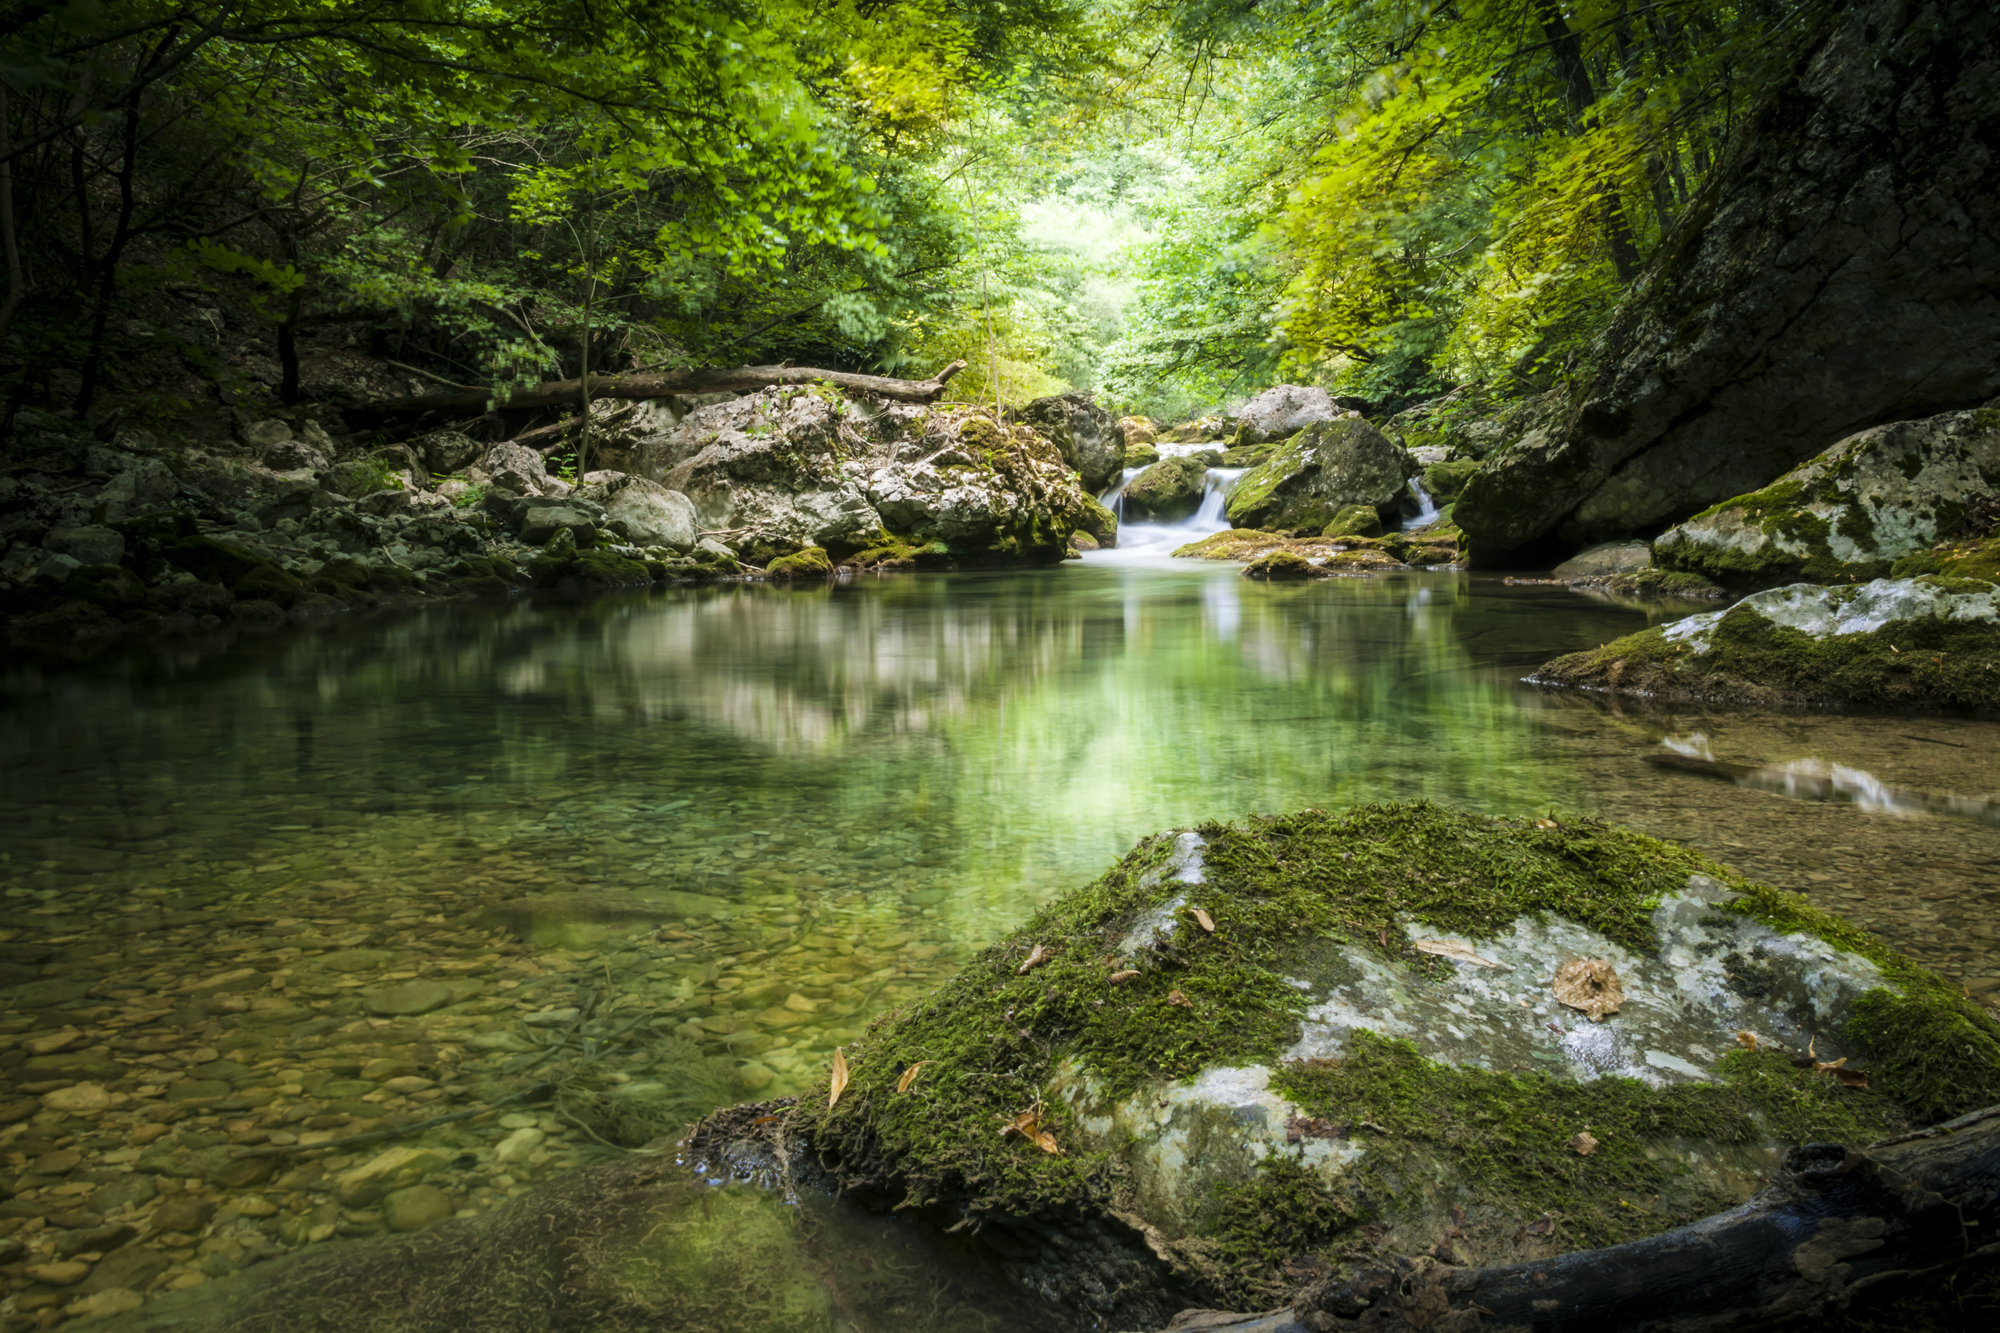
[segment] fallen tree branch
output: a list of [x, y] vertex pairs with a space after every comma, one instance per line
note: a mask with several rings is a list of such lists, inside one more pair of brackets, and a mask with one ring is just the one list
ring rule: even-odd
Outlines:
[[1225, 1324], [1183, 1323], [1180, 1327], [1284, 1333], [1455, 1328], [1590, 1329], [1691, 1333], [1768, 1327], [1790, 1320], [1827, 1320], [1872, 1286], [1927, 1280], [1966, 1261], [2000, 1257], [2000, 1108], [1988, 1108], [1925, 1131], [1861, 1149], [1818, 1143], [1793, 1149], [1766, 1189], [1741, 1207], [1647, 1239], [1547, 1259], [1478, 1269], [1456, 1267], [1425, 1257], [1365, 1269], [1349, 1278], [1331, 1277], [1305, 1289], [1291, 1309]]
[[[590, 376], [589, 398], [647, 399], [713, 392], [745, 392], [778, 385], [823, 383], [896, 401], [933, 403], [949, 381], [967, 366], [961, 359], [945, 367], [929, 380], [916, 381], [848, 372], [789, 366], [744, 366], [727, 369], [703, 368], [652, 373]], [[520, 409], [560, 406], [580, 401], [581, 379], [548, 382], [511, 391], [503, 400], [486, 388], [375, 400], [349, 409], [350, 416], [363, 419], [414, 415], [479, 413], [499, 408]]]

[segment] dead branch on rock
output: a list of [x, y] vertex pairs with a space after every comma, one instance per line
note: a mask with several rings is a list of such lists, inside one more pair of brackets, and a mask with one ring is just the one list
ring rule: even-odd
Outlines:
[[[932, 403], [967, 363], [961, 360], [952, 362], [928, 380], [910, 380], [840, 371], [779, 365], [709, 368], [617, 375], [591, 375], [589, 398], [648, 399], [716, 392], [746, 392], [778, 385], [824, 383], [843, 389], [901, 402]], [[582, 380], [550, 381], [509, 392], [504, 398], [485, 388], [373, 400], [349, 410], [349, 417], [362, 420], [441, 414], [458, 415], [487, 412], [496, 408], [519, 409], [555, 407], [581, 402]]]

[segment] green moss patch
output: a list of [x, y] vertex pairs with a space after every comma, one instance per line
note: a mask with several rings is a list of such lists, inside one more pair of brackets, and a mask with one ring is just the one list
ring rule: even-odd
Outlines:
[[1323, 530], [1321, 535], [1328, 537], [1341, 537], [1354, 536], [1379, 537], [1383, 535], [1383, 528], [1379, 516], [1371, 505], [1350, 505], [1339, 510]]
[[1817, 637], [1772, 622], [1744, 603], [1725, 611], [1709, 636], [1707, 651], [1698, 653], [1689, 641], [1668, 639], [1657, 627], [1546, 663], [1530, 679], [1537, 683], [1671, 700], [1695, 700], [1753, 706], [1803, 708], [1846, 707], [2000, 709], [2000, 629], [1989, 623], [1951, 621], [1930, 617], [1892, 622], [1876, 632]]
[[1990, 535], [1983, 538], [1942, 543], [1931, 549], [1912, 553], [1896, 561], [1890, 572], [1895, 577], [1938, 576], [1961, 580], [2000, 583], [2000, 535]]
[[775, 581], [820, 581], [833, 577], [834, 565], [828, 553], [820, 547], [806, 547], [792, 554], [773, 559], [766, 568], [766, 577]]
[[[1366, 1152], [1337, 1182], [1294, 1162], [1272, 1160], [1251, 1177], [1222, 1183], [1195, 1212], [1182, 1254], [1194, 1276], [1244, 1299], [1283, 1288], [1282, 1260], [1307, 1252], [1335, 1259], [1354, 1227], [1439, 1199], [1463, 1198], [1525, 1223], [1545, 1214], [1558, 1220], [1563, 1249], [1651, 1234], [1738, 1201], [1743, 1188], [1686, 1165], [1690, 1145], [1741, 1153], [1745, 1178], [1762, 1173], [1769, 1145], [1817, 1140], [1865, 1143], [1916, 1118], [1947, 1116], [2000, 1098], [2000, 1029], [1935, 978], [1806, 900], [1744, 879], [1696, 852], [1593, 819], [1495, 819], [1421, 803], [1299, 813], [1202, 826], [1204, 879], [1197, 891], [1172, 877], [1176, 834], [1148, 838], [1095, 882], [1050, 904], [923, 1001], [881, 1019], [845, 1055], [851, 1079], [833, 1107], [824, 1083], [790, 1114], [845, 1185], [883, 1191], [903, 1205], [982, 1215], [1060, 1218], [1134, 1208], [1118, 1144], [1096, 1148], [1054, 1086], [1084, 1074], [1111, 1101], [1218, 1066], [1276, 1065], [1272, 1088]], [[1278, 1055], [1298, 1039], [1307, 996], [1284, 979], [1336, 951], [1366, 950], [1417, 987], [1456, 973], [1450, 964], [1415, 950], [1402, 922], [1476, 940], [1498, 936], [1523, 917], [1561, 916], [1641, 954], [1657, 951], [1652, 912], [1699, 873], [1736, 894], [1726, 908], [1785, 932], [1802, 931], [1872, 959], [1899, 990], [1871, 992], [1848, 1034], [1869, 1054], [1873, 1091], [1846, 1088], [1773, 1052], [1732, 1052], [1716, 1065], [1717, 1082], [1657, 1088], [1619, 1077], [1578, 1084], [1558, 1075], [1455, 1067], [1428, 1060], [1409, 1045], [1357, 1030], [1341, 1060], [1278, 1065]], [[1133, 956], [1124, 947], [1136, 923], [1168, 911], [1176, 927]], [[1003, 1128], [1030, 1112], [1065, 1151], [1056, 1156]], [[1574, 1144], [1586, 1130], [1598, 1143], [1586, 1156]], [[1212, 933], [1176, 897], [1209, 913]]]
[[1692, 600], [1720, 600], [1736, 595], [1702, 575], [1655, 568], [1647, 568], [1626, 573], [1593, 576], [1572, 580], [1569, 586], [1603, 592], [1615, 596], [1647, 598], [1676, 598]]

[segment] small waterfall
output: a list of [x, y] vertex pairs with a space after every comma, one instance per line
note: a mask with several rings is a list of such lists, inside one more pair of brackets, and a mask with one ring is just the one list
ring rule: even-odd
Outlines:
[[1407, 482], [1420, 506], [1419, 513], [1413, 518], [1406, 521], [1403, 525], [1405, 531], [1425, 527], [1437, 521], [1440, 512], [1432, 497], [1423, 487], [1419, 477], [1410, 477]]
[[[1123, 489], [1144, 469], [1128, 467], [1118, 483], [1099, 499], [1120, 519], [1119, 544], [1114, 550], [1088, 553], [1088, 559], [1103, 561], [1171, 555], [1172, 550], [1230, 526], [1224, 511], [1230, 490], [1247, 469], [1211, 467], [1206, 471], [1204, 493], [1194, 516], [1174, 523], [1158, 523], [1135, 520], [1127, 523], [1122, 505]], [[1188, 452], [1216, 446], [1186, 446]]]

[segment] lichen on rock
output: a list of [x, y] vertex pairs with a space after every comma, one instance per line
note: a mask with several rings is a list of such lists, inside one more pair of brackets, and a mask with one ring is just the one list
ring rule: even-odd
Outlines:
[[2000, 706], [2000, 585], [1983, 580], [1927, 576], [1836, 587], [1799, 583], [1753, 595], [1724, 610], [1696, 615], [1553, 660], [1528, 678], [1532, 683], [1662, 699], [1790, 707], [1868, 706], [1979, 709]]
[[[845, 1054], [851, 1079], [837, 1105], [809, 1095], [790, 1119], [844, 1185], [975, 1227], [1097, 1216], [1136, 1232], [1198, 1300], [1275, 1303], [1292, 1284], [1283, 1261], [1338, 1271], [1360, 1241], [1417, 1253], [1459, 1218], [1467, 1262], [1507, 1262], [1651, 1234], [1748, 1198], [1786, 1146], [1819, 1138], [1854, 1142], [2000, 1097], [2000, 1031], [1949, 986], [1802, 899], [1745, 880], [1695, 852], [1590, 819], [1499, 820], [1422, 804], [1294, 813], [1149, 837], [1101, 879], [1050, 904], [935, 994], [883, 1020]], [[1605, 962], [1622, 979], [1624, 1003], [1595, 1023], [1562, 1006], [1550, 988], [1558, 966], [1577, 957]], [[999, 1131], [1025, 1111], [1053, 1136], [1059, 1155]], [[1872, 1075], [1872, 1089], [1844, 1087], [1812, 1066], [1842, 1057]], [[924, 1077], [898, 1090], [904, 1071], [922, 1060]]]
[[1824, 583], [1864, 581], [1888, 575], [1898, 560], [1960, 534], [1972, 504], [2000, 482], [2000, 409], [1985, 408], [1881, 426], [1854, 434], [1761, 490], [1723, 502], [1668, 531], [1654, 543], [1654, 555], [1661, 567], [1699, 574], [1735, 586], [1767, 587], [1803, 579]]

